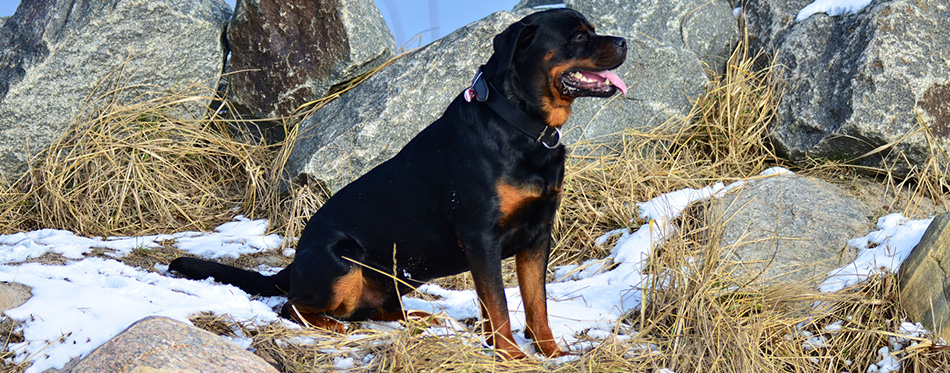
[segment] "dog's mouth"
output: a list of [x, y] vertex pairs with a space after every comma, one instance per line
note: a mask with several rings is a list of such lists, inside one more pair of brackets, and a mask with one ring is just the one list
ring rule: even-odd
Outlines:
[[627, 87], [620, 77], [615, 73], [609, 70], [599, 71], [575, 70], [568, 70], [561, 75], [561, 86], [562, 94], [572, 97], [592, 96], [597, 97], [607, 97], [613, 95], [619, 89], [625, 95], [627, 92]]

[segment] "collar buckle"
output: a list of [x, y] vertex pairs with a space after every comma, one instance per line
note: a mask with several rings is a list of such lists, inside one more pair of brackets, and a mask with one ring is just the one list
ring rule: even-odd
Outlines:
[[553, 149], [560, 145], [562, 134], [560, 128], [550, 127], [546, 127], [541, 133], [536, 141], [540, 142], [544, 146], [549, 149]]
[[482, 77], [482, 71], [479, 69], [471, 84], [464, 92], [464, 97], [467, 102], [472, 102], [473, 98], [480, 102], [484, 102], [488, 99], [489, 91], [486, 81]]

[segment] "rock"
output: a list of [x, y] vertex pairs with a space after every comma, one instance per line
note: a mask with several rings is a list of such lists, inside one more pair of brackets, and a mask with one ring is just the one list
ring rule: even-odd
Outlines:
[[512, 11], [516, 11], [527, 8], [546, 7], [552, 7], [563, 6], [564, 2], [563, 0], [520, 0], [512, 9]]
[[82, 372], [169, 371], [208, 372], [278, 372], [275, 368], [259, 357], [222, 337], [186, 324], [168, 318], [151, 316], [138, 321], [124, 331], [83, 358], [70, 372], [77, 373]]
[[16, 308], [23, 304], [32, 297], [31, 288], [25, 285], [13, 282], [0, 282], [0, 313], [10, 309]]
[[747, 30], [749, 34], [750, 50], [755, 51], [764, 50], [771, 53], [775, 53], [776, 40], [780, 40], [795, 23], [796, 17], [799, 11], [815, 0], [750, 0], [745, 2], [741, 10]]
[[229, 26], [227, 34], [231, 48], [230, 67], [232, 74], [230, 78], [234, 101], [250, 110], [255, 115], [262, 118], [291, 115], [302, 104], [326, 96], [331, 87], [374, 69], [392, 57], [397, 46], [373, 0], [239, 0], [234, 19]]
[[950, 257], [950, 213], [944, 213], [935, 217], [917, 245], [902, 263], [898, 273], [902, 307], [907, 311], [911, 319], [923, 324], [938, 337], [945, 340], [950, 339], [950, 300], [948, 296], [950, 289], [950, 267], [944, 261]]
[[758, 276], [756, 283], [765, 284], [804, 281], [815, 284], [825, 279], [830, 271], [854, 260], [857, 250], [848, 249], [847, 240], [866, 228], [870, 220], [870, 209], [862, 202], [846, 195], [838, 188], [820, 180], [794, 175], [782, 175], [749, 182], [747, 186], [728, 194], [718, 202], [724, 226], [722, 241], [723, 251], [741, 264], [738, 272]]
[[[615, 0], [567, 0], [566, 5], [586, 15], [595, 26], [598, 33], [627, 37], [629, 48], [628, 59], [617, 71], [631, 89], [625, 97], [619, 95], [607, 100], [587, 100], [580, 105], [575, 104], [571, 120], [565, 127], [565, 140], [570, 144], [588, 140], [598, 144], [616, 145], [621, 142], [620, 132], [629, 127], [644, 130], [656, 127], [672, 119], [679, 120], [686, 116], [709, 80], [705, 69], [721, 72], [738, 39], [737, 22], [727, 1], [694, 0], [670, 2]], [[574, 154], [586, 154], [596, 147], [575, 147]]]
[[[206, 87], [202, 93], [206, 95], [215, 88], [222, 70], [225, 52], [222, 35], [231, 10], [223, 0], [38, 0], [22, 2], [17, 11], [0, 29], [0, 177], [12, 181], [25, 171], [27, 160], [48, 147], [79, 115], [90, 115], [113, 98], [120, 103], [130, 103], [155, 96], [145, 93], [183, 90], [195, 86]], [[203, 115], [209, 99], [184, 108], [194, 115]], [[128, 88], [115, 95], [106, 95], [115, 88]]]
[[[913, 168], [923, 164], [931, 153], [931, 143], [920, 129], [918, 118], [928, 127], [938, 151], [950, 151], [950, 112], [947, 108], [950, 96], [950, 28], [946, 27], [950, 6], [947, 2], [919, 2], [910, 0], [875, 1], [858, 13], [833, 16], [820, 13], [786, 26], [791, 13], [786, 5], [780, 16], [772, 13], [773, 22], [764, 21], [768, 15], [756, 15], [760, 30], [750, 30], [772, 45], [778, 64], [786, 67], [783, 79], [786, 83], [785, 93], [779, 105], [773, 140], [780, 153], [794, 161], [812, 159], [855, 160], [857, 164], [878, 168], [889, 167], [895, 174], [905, 175]], [[749, 3], [749, 9], [760, 3], [774, 4], [768, 1]]]
[[[300, 124], [300, 134], [287, 165], [288, 176], [299, 181], [311, 179], [326, 183], [333, 192], [393, 155], [424, 127], [439, 117], [449, 103], [469, 85], [478, 67], [487, 61], [492, 51], [492, 38], [512, 23], [531, 13], [532, 9], [519, 9], [513, 13], [499, 12], [464, 27], [392, 63], [360, 85], [325, 106]], [[627, 62], [615, 71], [626, 81], [631, 90], [626, 97], [618, 96], [608, 99], [582, 98], [574, 102], [572, 116], [564, 126], [564, 140], [568, 145], [583, 141], [615, 143], [620, 142], [619, 132], [626, 128], [650, 129], [671, 118], [686, 115], [708, 81], [698, 55], [683, 44], [673, 45], [641, 36], [638, 29], [621, 29], [611, 24], [601, 27], [611, 15], [588, 17], [598, 28], [598, 33], [627, 36], [629, 49]], [[612, 17], [639, 17], [640, 13], [624, 13]], [[614, 8], [633, 12], [637, 8], [614, 5]], [[724, 33], [735, 32], [735, 18], [729, 13], [733, 29]], [[590, 151], [587, 147], [574, 149], [582, 154]]]
[[[738, 23], [729, 1], [721, 0], [695, 0], [668, 2], [662, 2], [647, 0], [566, 0], [567, 6], [583, 13], [597, 28], [597, 32], [624, 36], [631, 42], [644, 42], [647, 48], [668, 47], [677, 50], [677, 55], [690, 56], [695, 64], [697, 59], [718, 73], [724, 72], [724, 66], [739, 40]], [[673, 76], [667, 75], [664, 88], [656, 91], [671, 90], [670, 84], [676, 86], [680, 81], [670, 81]], [[697, 91], [694, 85], [684, 86], [689, 97], [696, 98], [692, 93]], [[649, 68], [648, 63], [644, 63], [644, 68]], [[683, 90], [676, 90], [682, 96]], [[640, 53], [649, 53], [648, 49]], [[648, 89], [643, 92], [654, 92]], [[691, 50], [692, 54], [685, 53]]]

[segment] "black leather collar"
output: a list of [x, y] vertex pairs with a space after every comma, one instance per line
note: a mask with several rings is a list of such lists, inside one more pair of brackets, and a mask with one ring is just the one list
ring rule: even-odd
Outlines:
[[473, 98], [487, 105], [510, 125], [532, 139], [540, 143], [547, 148], [553, 149], [560, 145], [561, 133], [558, 128], [552, 127], [543, 122], [532, 118], [516, 108], [489, 82], [483, 78], [481, 68], [464, 94], [466, 101], [471, 102]]

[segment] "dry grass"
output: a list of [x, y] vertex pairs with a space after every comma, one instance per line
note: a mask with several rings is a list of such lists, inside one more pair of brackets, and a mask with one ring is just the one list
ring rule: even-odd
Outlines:
[[738, 265], [723, 259], [728, 257], [720, 246], [723, 223], [720, 213], [694, 207], [694, 213], [686, 214], [677, 223], [677, 230], [660, 249], [654, 252], [649, 263], [650, 278], [643, 307], [628, 318], [663, 354], [659, 359], [661, 365], [679, 371], [744, 372], [787, 372], [816, 371], [815, 367], [809, 365], [801, 347], [802, 343], [795, 329], [796, 325], [824, 315], [823, 310], [810, 307], [817, 301], [828, 301], [829, 296], [818, 293], [814, 287], [803, 283], [787, 283], [778, 288], [749, 287], [754, 275], [737, 271]]
[[275, 148], [260, 144], [252, 144], [232, 139], [223, 118], [210, 111], [207, 118], [181, 119], [178, 109], [181, 104], [214, 99], [192, 93], [164, 95], [132, 105], [120, 105], [113, 101], [94, 106], [100, 111], [90, 119], [76, 121], [58, 141], [33, 164], [28, 174], [19, 180], [7, 194], [14, 194], [13, 203], [0, 209], [0, 218], [9, 227], [20, 230], [53, 227], [66, 229], [86, 235], [140, 234], [188, 229], [206, 230], [231, 219], [237, 213], [253, 216], [262, 214], [273, 179], [270, 166]]
[[927, 159], [921, 164], [911, 162], [902, 157], [897, 158], [902, 161], [907, 163], [907, 167], [910, 171], [907, 176], [898, 176], [889, 171], [887, 166], [877, 171], [881, 175], [890, 190], [908, 190], [912, 191], [903, 207], [901, 212], [906, 216], [926, 216], [931, 211], [925, 211], [921, 214], [922, 204], [926, 201], [933, 201], [937, 204], [946, 207], [950, 201], [947, 197], [947, 193], [950, 192], [950, 157], [939, 144], [941, 140], [933, 134], [922, 119], [918, 117], [919, 131], [928, 143]]
[[7, 363], [8, 360], [14, 358], [14, 352], [9, 349], [10, 344], [20, 343], [24, 341], [22, 331], [17, 330], [19, 323], [5, 316], [0, 316], [0, 335], [3, 340], [2, 350], [0, 350], [0, 360], [4, 363], [0, 367], [0, 371], [5, 372], [22, 372], [27, 368], [20, 365]]
[[[243, 335], [249, 337], [258, 352], [287, 372], [307, 372], [333, 370], [337, 367], [353, 365], [349, 370], [378, 372], [442, 372], [447, 371], [470, 372], [494, 371], [517, 372], [557, 371], [562, 372], [579, 371], [581, 367], [599, 367], [591, 371], [640, 371], [648, 365], [631, 354], [637, 348], [627, 341], [604, 343], [592, 350], [597, 352], [578, 357], [576, 362], [564, 364], [530, 358], [518, 361], [503, 361], [496, 359], [490, 349], [482, 346], [478, 335], [472, 331], [459, 330], [447, 335], [433, 335], [429, 324], [405, 323], [401, 325], [368, 323], [354, 324], [352, 330], [343, 335], [315, 329], [288, 328], [278, 324], [261, 327], [251, 327], [228, 320], [217, 319], [214, 324], [202, 323], [203, 327], [223, 335]], [[441, 317], [442, 325], [459, 325], [457, 321]]]
[[[918, 127], [901, 138], [858, 157], [853, 160], [809, 160], [799, 169], [800, 173], [819, 177], [848, 189], [855, 189], [856, 194], [874, 207], [881, 209], [875, 212], [882, 214], [898, 212], [910, 218], [925, 218], [937, 213], [950, 211], [950, 157], [939, 144], [941, 140], [934, 136], [923, 119], [918, 117]], [[912, 162], [899, 152], [897, 145], [913, 136], [921, 136], [927, 145], [926, 156], [923, 162]], [[877, 154], [885, 152], [883, 165], [879, 167], [858, 166], [848, 162]], [[906, 174], [892, 172], [896, 168], [907, 170]]]
[[[326, 199], [327, 191], [287, 184], [282, 172], [297, 134], [294, 124], [392, 62], [394, 58], [378, 68], [338, 87], [327, 97], [304, 104], [291, 117], [245, 120], [235, 116], [236, 110], [225, 100], [203, 87], [187, 87], [175, 93], [143, 94], [133, 99], [122, 98], [126, 91], [143, 87], [124, 87], [113, 76], [122, 76], [121, 67], [100, 84], [101, 92], [84, 104], [85, 109], [54, 144], [31, 163], [27, 175], [9, 184], [0, 185], [0, 232], [24, 231], [40, 228], [60, 228], [91, 236], [127, 235], [188, 230], [208, 230], [239, 215], [272, 219], [276, 228], [290, 238], [299, 235], [306, 220]], [[276, 124], [278, 132], [287, 134], [282, 140], [237, 138], [231, 134], [249, 128], [256, 132]], [[216, 107], [199, 108], [209, 103]]]
[[821, 293], [808, 283], [788, 283], [766, 288], [749, 285], [752, 275], [735, 272], [736, 263], [727, 262], [720, 246], [723, 223], [720, 214], [698, 208], [700, 212], [686, 215], [678, 221], [678, 230], [650, 259], [650, 279], [643, 308], [629, 315], [629, 322], [641, 331], [639, 335], [665, 353], [658, 358], [659, 364], [679, 372], [817, 372], [863, 371], [870, 365], [879, 361], [878, 349], [890, 346], [899, 338], [904, 338], [908, 348], [894, 352], [893, 357], [903, 360], [906, 371], [934, 371], [938, 368], [946, 369], [950, 353], [943, 348], [934, 347], [931, 337], [905, 336], [899, 326], [907, 317], [900, 307], [896, 275], [888, 273], [870, 278], [866, 282], [837, 293]]

